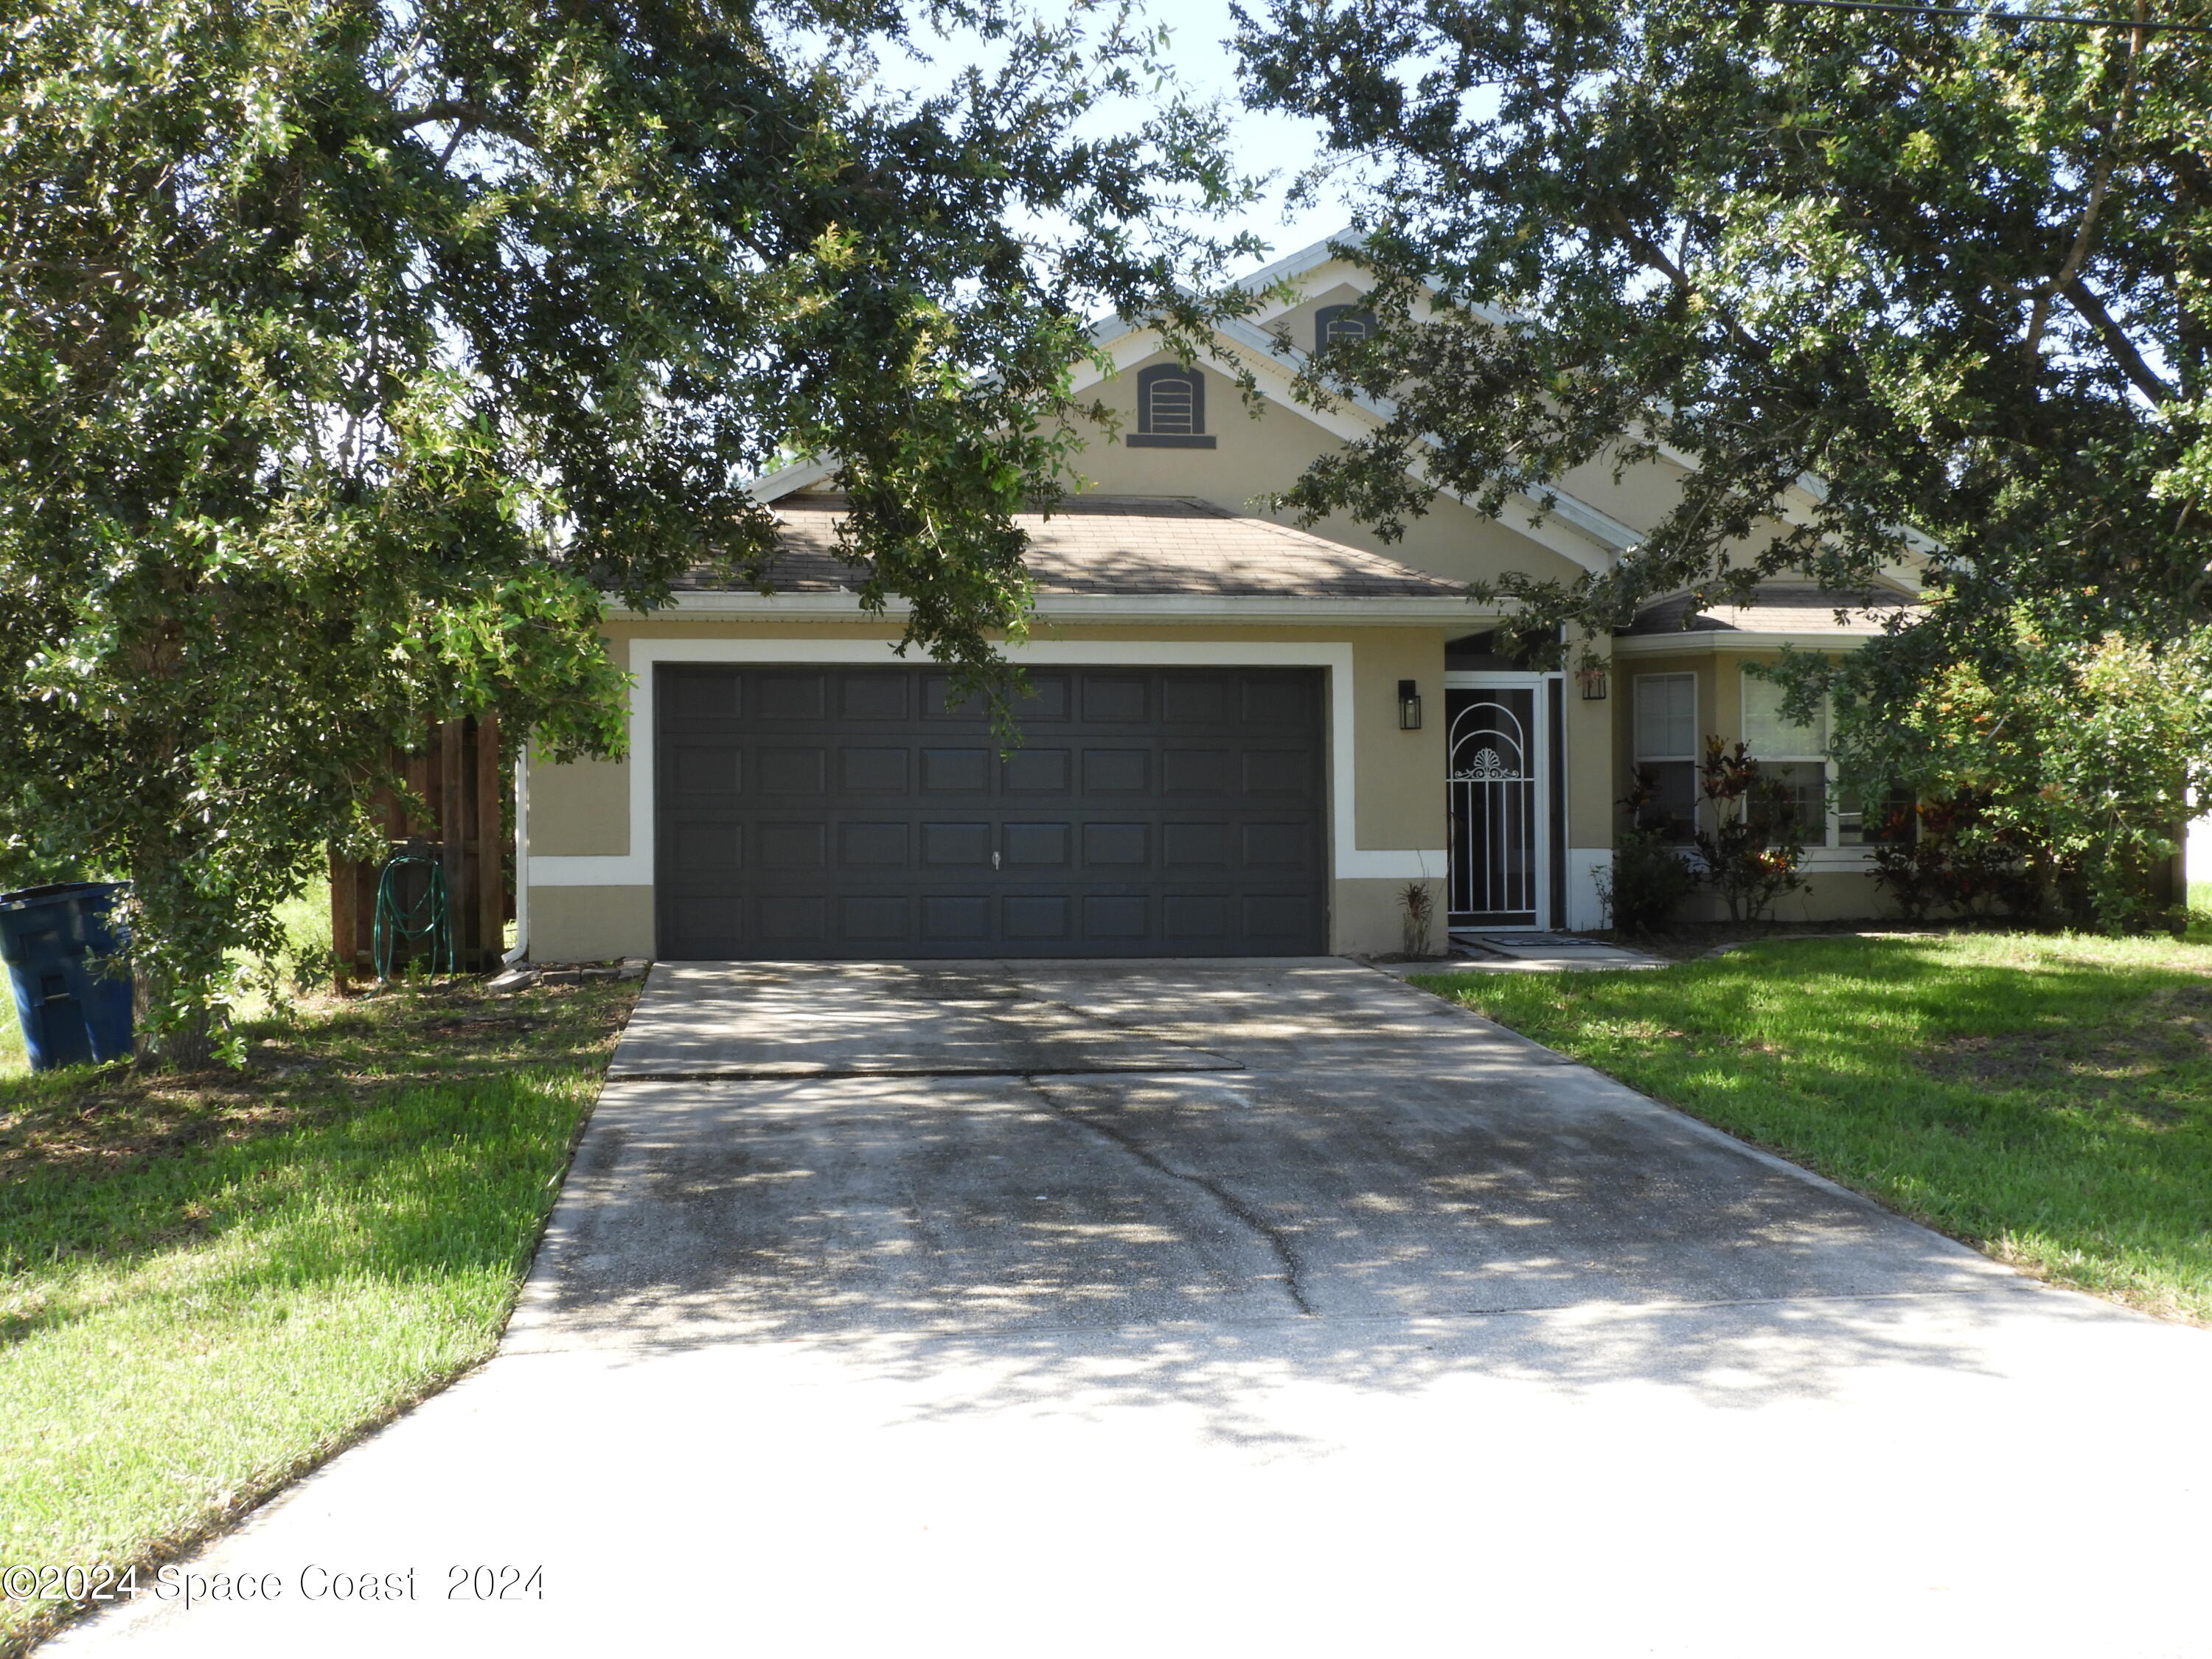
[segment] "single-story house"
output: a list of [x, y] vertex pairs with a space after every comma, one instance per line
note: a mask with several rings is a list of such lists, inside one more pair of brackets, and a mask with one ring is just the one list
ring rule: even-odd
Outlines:
[[[828, 465], [790, 469], [758, 486], [785, 525], [773, 594], [688, 586], [667, 609], [610, 617], [608, 647], [635, 681], [626, 760], [522, 766], [517, 885], [525, 946], [535, 959], [1225, 955], [1396, 951], [1407, 885], [1424, 884], [1452, 927], [1491, 931], [1602, 927], [1601, 882], [1638, 767], [1682, 803], [1704, 736], [1744, 739], [1802, 790], [1812, 830], [1806, 887], [1784, 902], [1791, 917], [1877, 914], [1859, 817], [1827, 799], [1824, 732], [1781, 723], [1771, 684], [1740, 672], [1784, 648], [1853, 649], [1915, 591], [1906, 553], [1883, 591], [1850, 599], [1775, 586], [1747, 609], [1657, 605], [1597, 649], [1603, 674], [1528, 672], [1493, 651], [1495, 617], [1465, 598], [1465, 583], [1514, 568], [1557, 577], [1607, 568], [1667, 509], [1689, 459], [1583, 468], [1549, 504], [1492, 518], [1448, 497], [1391, 544], [1348, 520], [1300, 530], [1252, 505], [1380, 415], [1355, 401], [1321, 412], [1290, 393], [1301, 344], [1365, 327], [1358, 271], [1321, 244], [1254, 276], [1255, 289], [1289, 278], [1297, 298], [1223, 330], [1223, 357], [1182, 364], [1141, 325], [1100, 328], [1113, 368], [1090, 389], [1119, 416], [1119, 431], [1091, 433], [1080, 464], [1092, 487], [1024, 523], [1039, 598], [1031, 638], [1011, 650], [1030, 679], [1019, 746], [1003, 753], [978, 708], [947, 710], [941, 672], [891, 651], [898, 623], [863, 617], [833, 546], [840, 505]], [[1257, 374], [1261, 407], [1249, 411], [1224, 365], [1231, 353]]]

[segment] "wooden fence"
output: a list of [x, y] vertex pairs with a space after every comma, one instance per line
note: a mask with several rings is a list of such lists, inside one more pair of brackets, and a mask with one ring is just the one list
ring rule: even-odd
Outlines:
[[[331, 872], [331, 915], [337, 989], [343, 993], [349, 979], [373, 980], [375, 975], [374, 927], [377, 894], [386, 866], [392, 856], [409, 853], [436, 860], [442, 871], [455, 964], [463, 973], [495, 971], [504, 950], [504, 925], [512, 913], [512, 896], [505, 872], [500, 739], [495, 716], [440, 723], [422, 750], [392, 754], [394, 767], [427, 811], [427, 817], [411, 817], [398, 793], [382, 791], [373, 805], [383, 814], [388, 852], [374, 864], [344, 860], [332, 854]], [[392, 963], [427, 960], [431, 947], [427, 938], [396, 939]], [[404, 903], [417, 899], [428, 878], [426, 874], [404, 884]]]

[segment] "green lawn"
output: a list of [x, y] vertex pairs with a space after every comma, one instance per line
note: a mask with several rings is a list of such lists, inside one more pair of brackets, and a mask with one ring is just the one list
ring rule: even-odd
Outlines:
[[1654, 972], [1425, 977], [1416, 981], [1729, 1132], [1765, 1146], [2031, 1272], [2168, 1316], [2212, 1323], [2212, 947], [2199, 942], [2012, 934], [1962, 934], [1940, 938], [1775, 941]]
[[[219, 1527], [270, 1491], [485, 1357], [494, 1346], [635, 988], [600, 983], [493, 998], [469, 984], [310, 1002], [289, 1023], [266, 1019], [244, 1027], [254, 1062], [245, 1073], [169, 1078], [120, 1066], [36, 1076], [19, 1068], [0, 1074], [0, 1564], [147, 1562]], [[16, 1652], [58, 1609], [0, 1601], [0, 1653]]]

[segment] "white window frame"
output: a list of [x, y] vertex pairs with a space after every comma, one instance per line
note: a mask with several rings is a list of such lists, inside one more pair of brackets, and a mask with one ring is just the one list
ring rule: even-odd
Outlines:
[[[1832, 753], [1825, 749], [1818, 752], [1762, 754], [1753, 750], [1752, 758], [1783, 764], [1820, 764], [1823, 768], [1825, 836], [1817, 850], [1826, 851], [1840, 848], [1840, 816], [1836, 789], [1837, 767]], [[1754, 680], [1771, 685], [1774, 683], [1753, 671], [1753, 664], [1739, 665], [1739, 730], [1748, 746], [1747, 688]], [[1832, 730], [1832, 708], [1825, 694], [1821, 703], [1821, 729], [1824, 733]]]
[[[1635, 763], [1688, 762], [1695, 765], [1702, 758], [1698, 748], [1698, 675], [1692, 671], [1680, 671], [1656, 673], [1640, 673], [1633, 676], [1632, 702], [1631, 714], [1632, 759]], [[1642, 748], [1643, 723], [1641, 718], [1641, 701], [1645, 683], [1662, 680], [1684, 680], [1690, 685], [1692, 749], [1688, 753], [1645, 753]]]

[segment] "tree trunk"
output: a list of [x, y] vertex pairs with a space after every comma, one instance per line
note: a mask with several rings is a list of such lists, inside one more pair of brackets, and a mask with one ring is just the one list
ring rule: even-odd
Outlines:
[[[173, 1005], [180, 999], [173, 975], [152, 965], [134, 949], [131, 961], [135, 1060], [140, 1066], [167, 1066], [182, 1070], [200, 1070], [212, 1064], [214, 1054], [214, 1024], [204, 984], [198, 988], [198, 995], [184, 991], [182, 1018], [160, 1031], [155, 1029], [155, 1016], [167, 1004]], [[133, 895], [143, 906], [147, 895], [162, 891], [167, 863], [157, 852], [143, 850], [132, 862]]]

